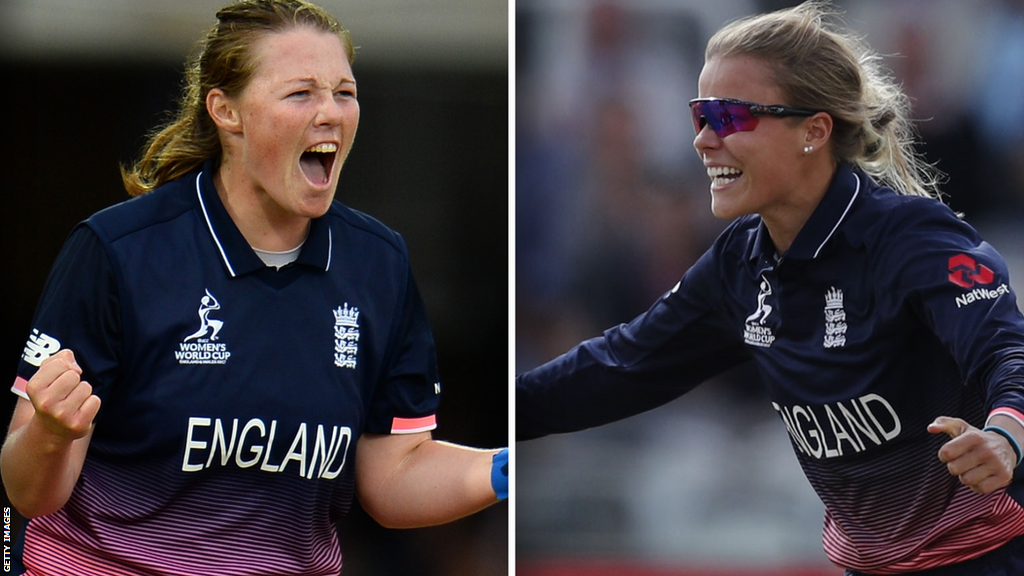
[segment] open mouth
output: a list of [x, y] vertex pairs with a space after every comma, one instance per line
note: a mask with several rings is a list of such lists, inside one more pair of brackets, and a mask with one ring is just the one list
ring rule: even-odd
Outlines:
[[311, 147], [301, 154], [299, 163], [302, 171], [308, 180], [316, 185], [325, 185], [329, 183], [332, 170], [337, 154], [338, 148], [337, 144], [333, 143], [322, 143]]
[[737, 179], [742, 175], [742, 171], [735, 168], [722, 166], [723, 167], [708, 167], [707, 170], [708, 175], [712, 180], [712, 185], [724, 185]]

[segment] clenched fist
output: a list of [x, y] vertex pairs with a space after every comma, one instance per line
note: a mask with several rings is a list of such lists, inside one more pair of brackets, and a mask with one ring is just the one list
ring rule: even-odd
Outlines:
[[100, 398], [93, 394], [91, 384], [81, 380], [82, 369], [75, 360], [74, 355], [70, 350], [63, 350], [42, 362], [37, 372], [28, 382], [26, 391], [35, 410], [35, 416], [50, 432], [69, 441], [84, 437], [90, 430], [101, 403]]
[[946, 464], [950, 473], [960, 479], [961, 483], [969, 487], [978, 494], [987, 494], [1006, 486], [1012, 481], [1014, 469], [1017, 463], [1016, 455], [1006, 438], [996, 433], [980, 430], [961, 419], [940, 416], [927, 428], [932, 434], [947, 433], [952, 439], [943, 445], [938, 454], [940, 460]]

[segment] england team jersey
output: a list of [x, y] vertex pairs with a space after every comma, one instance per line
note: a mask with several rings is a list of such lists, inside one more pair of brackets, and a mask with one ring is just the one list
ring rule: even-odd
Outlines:
[[94, 215], [73, 231], [46, 284], [14, 389], [24, 397], [24, 386], [43, 359], [64, 348], [71, 349], [102, 403], [81, 475], [69, 501], [59, 512], [27, 522], [23, 562], [30, 574], [174, 575], [339, 574], [341, 555], [334, 523], [349, 509], [354, 495], [353, 465], [360, 435], [425, 431], [434, 428], [439, 389], [433, 340], [401, 238], [379, 222], [335, 202], [326, 215], [314, 220], [297, 261], [279, 270], [266, 267], [233, 224], [212, 185], [210, 161], [203, 170]]
[[980, 428], [994, 411], [1024, 420], [1024, 325], [1001, 256], [939, 201], [898, 195], [848, 166], [841, 166], [824, 198], [787, 252], [778, 256], [758, 215], [734, 221], [676, 286], [633, 322], [612, 328], [546, 364], [517, 377], [517, 434], [520, 440], [596, 426], [648, 410], [676, 398], [713, 375], [743, 362], [754, 361], [805, 474], [827, 508], [822, 539], [827, 556], [839, 566], [872, 573], [898, 573], [943, 565], [979, 556], [1024, 533], [1024, 481], [986, 496], [977, 495], [951, 475], [936, 454], [949, 437], [925, 430], [937, 416], [957, 416]]

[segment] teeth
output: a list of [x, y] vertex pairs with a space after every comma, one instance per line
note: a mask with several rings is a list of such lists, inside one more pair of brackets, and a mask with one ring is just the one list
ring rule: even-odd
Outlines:
[[724, 166], [718, 166], [716, 167], [708, 167], [707, 172], [708, 176], [713, 179], [718, 178], [734, 178], [739, 176], [743, 172], [735, 168]]
[[336, 152], [338, 148], [336, 144], [332, 143], [323, 143], [311, 147], [304, 152], [325, 153], [332, 153]]

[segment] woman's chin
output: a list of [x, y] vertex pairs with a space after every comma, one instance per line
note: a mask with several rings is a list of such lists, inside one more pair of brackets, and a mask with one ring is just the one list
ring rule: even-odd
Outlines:
[[725, 220], [731, 220], [736, 218], [745, 214], [745, 212], [738, 210], [736, 205], [731, 202], [720, 200], [713, 195], [711, 205], [711, 213], [717, 218]]

